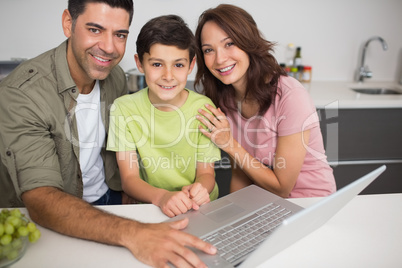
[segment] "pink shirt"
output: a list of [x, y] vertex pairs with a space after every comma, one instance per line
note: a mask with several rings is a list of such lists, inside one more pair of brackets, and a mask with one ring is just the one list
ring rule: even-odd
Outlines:
[[[307, 153], [297, 181], [289, 197], [299, 197], [326, 196], [336, 191], [336, 186], [332, 170], [327, 161], [323, 144], [322, 136], [319, 124], [319, 119], [314, 105], [310, 96], [306, 90], [297, 80], [290, 77], [281, 77], [279, 84], [278, 94], [274, 102], [263, 116], [257, 116], [247, 119], [242, 116], [240, 112], [235, 112], [231, 111], [227, 114], [231, 127], [234, 138], [244, 147], [246, 151], [261, 162], [268, 166], [273, 166], [273, 161], [277, 143], [277, 136], [285, 136], [301, 132], [306, 130], [310, 130], [310, 135], [309, 144], [306, 145]], [[282, 164], [286, 164], [283, 159], [283, 163], [279, 160]]]

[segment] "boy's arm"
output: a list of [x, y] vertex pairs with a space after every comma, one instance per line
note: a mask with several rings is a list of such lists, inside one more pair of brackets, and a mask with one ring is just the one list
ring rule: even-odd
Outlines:
[[121, 177], [123, 191], [136, 200], [142, 202], [151, 203], [158, 206], [167, 216], [172, 217], [186, 212], [193, 207], [193, 201], [188, 196], [188, 195], [181, 191], [175, 192], [171, 192], [167, 190], [155, 187], [146, 182], [140, 178], [137, 151], [128, 151], [126, 152], [117, 152], [116, 155]]
[[125, 152], [116, 152], [116, 156], [122, 182], [122, 187], [124, 192], [133, 198], [138, 201], [155, 204], [157, 202], [154, 200], [159, 200], [166, 190], [153, 187], [144, 181], [140, 177], [139, 170], [139, 166], [138, 159], [136, 151], [129, 151]]
[[197, 162], [196, 173], [196, 178], [194, 183], [188, 186], [183, 187], [183, 191], [188, 192], [192, 200], [199, 206], [209, 202], [210, 200], [209, 195], [213, 190], [215, 186], [215, 178], [214, 163]]

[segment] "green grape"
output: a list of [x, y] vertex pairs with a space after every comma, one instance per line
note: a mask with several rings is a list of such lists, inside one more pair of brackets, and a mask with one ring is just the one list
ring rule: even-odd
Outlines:
[[10, 223], [11, 224], [16, 228], [19, 228], [17, 227], [21, 226], [22, 222], [21, 218], [16, 216], [10, 216], [6, 219], [6, 223]]
[[10, 215], [14, 216], [18, 218], [21, 218], [22, 215], [19, 209], [15, 208], [16, 209], [12, 209], [10, 212]]
[[2, 236], [0, 240], [1, 245], [5, 246], [11, 243], [12, 239], [12, 236], [10, 234], [6, 234]]
[[36, 226], [33, 222], [29, 222], [27, 225], [27, 227], [30, 233], [31, 232], [32, 232], [36, 230]]
[[9, 214], [9, 210], [7, 209], [3, 209], [1, 212], [2, 214], [7, 215]]
[[21, 239], [14, 239], [11, 243], [11, 247], [14, 249], [18, 249], [22, 248], [23, 242]]
[[7, 258], [10, 260], [16, 259], [18, 257], [19, 251], [17, 250], [12, 250], [11, 252], [7, 254]]
[[3, 248], [3, 255], [6, 256], [12, 249], [11, 244], [7, 244], [9, 245], [5, 245]]
[[27, 227], [25, 226], [20, 226], [18, 229], [18, 233], [19, 235], [24, 237], [28, 235], [29, 233], [29, 231]]
[[6, 222], [4, 225], [4, 229], [5, 233], [11, 235], [13, 234], [15, 230], [14, 226], [10, 223]]
[[38, 229], [34, 230], [34, 231], [30, 233], [28, 237], [30, 242], [33, 243], [34, 243], [40, 238], [41, 234], [39, 230]]
[[32, 243], [36, 242], [40, 238], [41, 234], [34, 223], [29, 221], [21, 211], [17, 208], [15, 208], [10, 210], [6, 209], [1, 210], [0, 215], [0, 260], [7, 258], [11, 260], [16, 258], [20, 255], [20, 251], [24, 246], [25, 240], [28, 236], [28, 240]]

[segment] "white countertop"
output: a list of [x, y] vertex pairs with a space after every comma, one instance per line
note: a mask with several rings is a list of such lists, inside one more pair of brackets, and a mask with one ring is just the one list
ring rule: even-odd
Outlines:
[[[402, 263], [402, 211], [400, 207], [402, 200], [402, 194], [384, 194], [382, 195], [360, 195], [355, 198], [323, 226], [273, 257], [258, 267], [389, 267], [401, 267]], [[119, 247], [106, 245], [65, 236], [40, 227], [43, 236], [36, 243], [30, 245], [24, 257], [13, 266], [13, 268], [27, 267], [38, 268], [105, 267], [149, 267], [134, 258], [127, 249]], [[159, 222], [168, 218], [157, 207], [151, 204], [145, 205], [131, 205], [107, 206], [101, 207], [111, 213], [146, 222]], [[289, 200], [306, 208], [320, 199], [320, 198], [304, 198]]]
[[362, 88], [389, 87], [398, 89], [402, 91], [402, 85], [395, 82], [374, 82], [368, 81], [361, 84], [355, 82], [337, 81], [313, 81], [310, 83], [303, 84], [310, 94], [316, 107], [321, 109], [324, 108], [336, 108], [345, 109], [354, 108], [358, 109], [365, 108], [402, 108], [402, 94], [396, 95], [379, 95], [358, 93], [349, 88], [354, 87]]

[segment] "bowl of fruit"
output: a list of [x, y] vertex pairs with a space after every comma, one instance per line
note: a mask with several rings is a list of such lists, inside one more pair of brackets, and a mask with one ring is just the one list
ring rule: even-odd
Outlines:
[[27, 249], [29, 242], [34, 243], [40, 238], [40, 231], [35, 227], [37, 226], [22, 214], [18, 208], [14, 209], [3, 209], [0, 213], [0, 268], [8, 267], [19, 260], [23, 257]]

